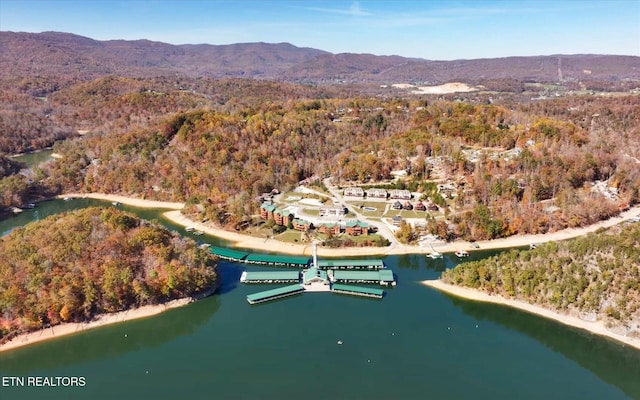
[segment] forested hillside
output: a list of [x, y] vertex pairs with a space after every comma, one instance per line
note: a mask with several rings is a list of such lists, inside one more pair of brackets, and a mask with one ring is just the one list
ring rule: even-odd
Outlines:
[[86, 321], [99, 314], [119, 311], [148, 304], [155, 304], [200, 293], [216, 287], [218, 280], [216, 263], [207, 251], [199, 249], [194, 241], [170, 233], [165, 229], [114, 208], [88, 208], [72, 212], [59, 214], [16, 229], [0, 240], [0, 341], [7, 340], [14, 335], [61, 323]]
[[640, 223], [619, 226], [568, 241], [547, 243], [529, 251], [512, 251], [479, 261], [463, 263], [443, 273], [442, 278], [445, 282], [468, 287], [524, 301], [562, 312], [566, 312], [589, 319], [603, 320], [609, 326], [630, 335], [640, 336]]
[[90, 135], [55, 146], [64, 158], [48, 166], [43, 181], [49, 191], [81, 190], [128, 194], [203, 206], [204, 217], [228, 226], [236, 226], [257, 212], [256, 196], [275, 188], [287, 190], [309, 175], [331, 176], [339, 184], [371, 184], [390, 179], [393, 170], [404, 170], [408, 176], [398, 184], [429, 194], [434, 188], [432, 180], [457, 184], [458, 195], [448, 198], [449, 233], [468, 239], [490, 239], [520, 233], [539, 233], [589, 224], [613, 215], [639, 201], [640, 171], [637, 166], [640, 155], [640, 103], [635, 95], [604, 98], [576, 96], [524, 105], [511, 104], [497, 105], [455, 101], [354, 98], [330, 98], [306, 100], [301, 90], [285, 100], [254, 97], [226, 100], [224, 107], [180, 112], [129, 130]]

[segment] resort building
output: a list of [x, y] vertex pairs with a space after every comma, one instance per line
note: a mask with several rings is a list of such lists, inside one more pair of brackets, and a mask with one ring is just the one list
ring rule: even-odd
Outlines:
[[404, 210], [411, 210], [413, 209], [413, 205], [408, 201], [406, 201], [403, 206]]
[[367, 223], [356, 220], [352, 221], [348, 221], [346, 224], [345, 231], [348, 235], [354, 236], [367, 235], [369, 234], [369, 226]]
[[284, 210], [276, 209], [273, 213], [273, 218], [276, 224], [285, 226], [289, 224], [293, 219], [293, 214], [288, 210]]
[[426, 211], [426, 207], [424, 203], [422, 201], [418, 201], [418, 202], [415, 207], [415, 210], [418, 211]]
[[399, 201], [397, 201], [393, 203], [392, 208], [395, 210], [401, 210], [403, 207], [402, 203]]
[[391, 199], [395, 199], [410, 200], [411, 198], [411, 192], [408, 190], [401, 190], [395, 189], [390, 191], [390, 197]]
[[365, 193], [363, 189], [359, 187], [348, 187], [344, 189], [344, 196], [347, 197], [352, 197], [363, 198]]
[[340, 217], [346, 215], [346, 214], [348, 210], [343, 206], [333, 206], [331, 207], [325, 206], [319, 208], [319, 215], [322, 216], [335, 216]]
[[316, 225], [316, 230], [320, 233], [337, 235], [341, 233], [341, 228], [339, 224], [337, 223], [327, 223], [323, 224], [320, 224]]
[[274, 217], [274, 212], [277, 208], [272, 204], [267, 203], [263, 203], [260, 210], [261, 218], [265, 220], [273, 219]]
[[292, 223], [293, 227], [295, 230], [307, 232], [311, 229], [312, 225], [310, 222], [302, 219], [296, 219], [298, 218], [294, 219], [293, 219]]
[[366, 194], [367, 198], [372, 199], [386, 199], [388, 195], [386, 189], [372, 188], [366, 190]]

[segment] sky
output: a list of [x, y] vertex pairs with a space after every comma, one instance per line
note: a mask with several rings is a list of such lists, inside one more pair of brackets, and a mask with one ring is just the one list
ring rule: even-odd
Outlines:
[[68, 32], [100, 40], [123, 39], [129, 40], [146, 39], [174, 44], [225, 44], [250, 42], [289, 43], [299, 47], [310, 47], [336, 53], [367, 53], [379, 55], [397, 55], [435, 60], [446, 60], [560, 54], [608, 54], [640, 56], [640, 0], [488, 1], [371, 0], [349, 1], [278, 0], [186, 0], [182, 1], [150, 0], [0, 0], [0, 31], [29, 32], [57, 31]]

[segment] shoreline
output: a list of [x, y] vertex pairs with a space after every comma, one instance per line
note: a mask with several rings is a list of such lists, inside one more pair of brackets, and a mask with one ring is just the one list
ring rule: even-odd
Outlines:
[[612, 332], [600, 321], [587, 321], [575, 316], [567, 315], [558, 313], [540, 306], [534, 305], [518, 300], [507, 299], [500, 295], [490, 295], [484, 292], [469, 288], [457, 286], [445, 283], [441, 279], [435, 280], [426, 280], [420, 282], [424, 285], [445, 293], [468, 300], [484, 302], [503, 305], [514, 308], [545, 318], [554, 320], [565, 325], [585, 330], [593, 334], [606, 337], [640, 350], [640, 338], [636, 337], [630, 337]]
[[179, 210], [185, 207], [185, 203], [177, 202], [171, 202], [134, 198], [120, 195], [99, 193], [66, 193], [68, 194], [57, 195], [56, 198], [61, 199], [68, 198], [72, 199], [77, 198], [88, 198], [113, 202], [117, 202], [135, 207], [146, 208], [162, 208]]
[[[272, 239], [266, 239], [254, 237], [240, 233], [228, 231], [216, 226], [206, 225], [193, 220], [179, 212], [186, 204], [178, 202], [169, 202], [134, 198], [120, 195], [97, 193], [68, 193], [56, 197], [87, 198], [116, 202], [142, 208], [164, 208], [174, 210], [162, 213], [165, 218], [184, 227], [191, 226], [208, 234], [231, 242], [236, 247], [289, 254], [312, 255], [311, 244], [301, 244], [287, 243]], [[602, 228], [607, 228], [624, 222], [633, 217], [640, 215], [640, 205], [621, 213], [617, 216], [591, 225], [579, 228], [569, 228], [551, 233], [537, 234], [516, 235], [504, 238], [474, 242], [480, 247], [476, 250], [489, 250], [522, 247], [528, 247], [531, 243], [539, 244], [552, 241], [559, 241], [582, 236]], [[330, 248], [318, 247], [318, 255], [333, 257], [348, 256], [373, 256], [419, 254], [429, 254], [432, 250], [431, 246], [393, 244], [386, 247], [364, 247]], [[473, 243], [467, 241], [447, 242], [433, 242], [433, 248], [442, 253], [453, 253], [458, 250], [474, 251]]]
[[20, 334], [15, 337], [4, 344], [0, 344], [0, 352], [8, 351], [36, 343], [61, 337], [81, 332], [116, 323], [124, 322], [156, 315], [167, 310], [184, 306], [194, 301], [200, 297], [193, 296], [174, 300], [165, 303], [154, 305], [148, 305], [115, 313], [101, 314], [91, 321], [78, 323], [65, 323], [27, 333]]
[[[259, 250], [293, 254], [311, 255], [311, 244], [306, 245], [281, 242], [274, 239], [262, 239], [239, 233], [227, 231], [220, 228], [196, 222], [177, 210], [163, 213], [164, 217], [175, 223], [185, 227], [191, 226], [210, 235], [233, 242], [233, 247], [249, 248]], [[506, 238], [474, 242], [479, 245], [478, 250], [485, 250], [522, 247], [526, 247], [533, 243], [537, 244], [574, 238], [593, 232], [599, 229], [614, 226], [640, 214], [640, 205], [622, 213], [618, 216], [581, 228], [571, 228], [546, 234], [510, 236]], [[318, 255], [337, 257], [342, 256], [425, 254], [432, 252], [431, 247], [424, 247], [416, 245], [393, 244], [386, 247], [366, 247], [330, 248], [318, 247]], [[467, 250], [471, 253], [474, 249], [471, 242], [460, 241], [451, 243], [440, 243], [433, 246], [436, 250], [443, 253], [453, 253], [457, 250]]]

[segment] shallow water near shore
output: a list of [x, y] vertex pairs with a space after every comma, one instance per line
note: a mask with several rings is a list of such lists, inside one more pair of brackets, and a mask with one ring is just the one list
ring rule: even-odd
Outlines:
[[[168, 399], [186, 395], [193, 398], [238, 399], [407, 399], [448, 398], [539, 399], [544, 398], [583, 399], [640, 399], [640, 352], [615, 342], [504, 306], [472, 302], [449, 296], [420, 284], [421, 280], [437, 278], [442, 270], [460, 262], [454, 257], [435, 261], [420, 255], [387, 256], [384, 261], [397, 275], [398, 287], [387, 289], [384, 300], [365, 299], [327, 293], [308, 293], [254, 306], [247, 304], [245, 295], [276, 286], [240, 285], [237, 281], [244, 265], [223, 262], [220, 269], [224, 279], [221, 294], [148, 318], [121, 323], [0, 353], [0, 376], [77, 376], [86, 378], [84, 387], [0, 387], [0, 399], [122, 399], [139, 398]], [[37, 218], [70, 209], [111, 203], [87, 199], [46, 201], [14, 218], [0, 222], [0, 233]], [[147, 219], [156, 219], [172, 230], [185, 231], [161, 218], [161, 211], [120, 206]], [[225, 244], [204, 235], [195, 239], [220, 245]], [[472, 257], [487, 257], [496, 251], [477, 251]]]

